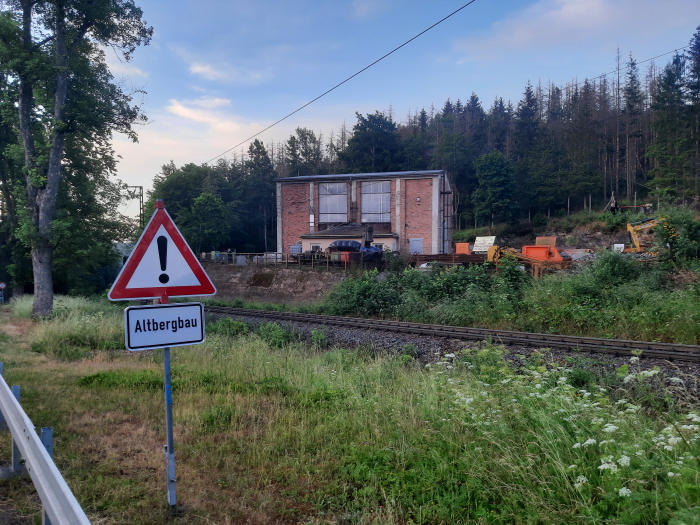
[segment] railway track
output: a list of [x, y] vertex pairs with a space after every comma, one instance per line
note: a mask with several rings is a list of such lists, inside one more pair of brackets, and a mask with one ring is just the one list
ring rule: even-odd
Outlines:
[[393, 321], [289, 312], [280, 312], [216, 306], [205, 306], [205, 311], [210, 314], [226, 316], [245, 316], [284, 321], [310, 323], [368, 330], [380, 330], [434, 337], [481, 341], [490, 340], [497, 343], [535, 347], [545, 347], [619, 355], [633, 355], [637, 351], [642, 351], [642, 357], [650, 357], [669, 360], [700, 362], [700, 346], [678, 344], [623, 340], [511, 331]]

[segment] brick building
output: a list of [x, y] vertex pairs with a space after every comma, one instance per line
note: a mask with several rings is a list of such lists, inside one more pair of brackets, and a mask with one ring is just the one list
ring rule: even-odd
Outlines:
[[277, 178], [277, 252], [289, 253], [291, 246], [301, 244], [303, 251], [324, 250], [335, 240], [361, 240], [369, 224], [374, 228], [374, 245], [395, 251], [429, 254], [452, 253], [452, 193], [447, 174], [444, 170], [380, 173], [323, 175]]

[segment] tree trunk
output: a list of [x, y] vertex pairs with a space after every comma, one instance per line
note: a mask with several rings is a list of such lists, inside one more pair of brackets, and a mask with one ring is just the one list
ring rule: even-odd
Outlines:
[[[25, 166], [27, 170], [27, 192], [32, 224], [35, 234], [31, 249], [35, 291], [32, 316], [43, 317], [51, 314], [53, 302], [52, 257], [54, 248], [51, 237], [51, 225], [55, 213], [65, 139], [65, 105], [68, 89], [68, 76], [64, 4], [59, 1], [56, 6], [55, 39], [55, 49], [56, 83], [54, 99], [54, 122], [51, 134], [48, 164], [45, 169], [37, 164], [31, 117], [33, 101], [33, 80], [26, 76], [20, 77], [19, 115], [20, 131], [25, 153]], [[33, 3], [27, 0], [23, 0], [23, 39], [26, 52], [31, 53], [32, 47], [32, 13]]]

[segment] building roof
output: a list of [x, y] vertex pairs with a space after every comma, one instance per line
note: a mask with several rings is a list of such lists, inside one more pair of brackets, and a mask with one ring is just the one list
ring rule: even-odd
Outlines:
[[[370, 223], [359, 224], [355, 223], [349, 223], [325, 230], [312, 233], [301, 234], [300, 237], [306, 239], [329, 238], [341, 239], [344, 238], [362, 238]], [[391, 225], [382, 223], [372, 223], [374, 230], [373, 236], [376, 238], [398, 237], [399, 236], [391, 231]]]
[[370, 173], [344, 174], [320, 175], [315, 175], [291, 177], [276, 178], [276, 182], [297, 182], [314, 181], [337, 180], [383, 179], [392, 178], [420, 178], [437, 176], [444, 173], [444, 170], [425, 170], [421, 171], [412, 171], [392, 172]]

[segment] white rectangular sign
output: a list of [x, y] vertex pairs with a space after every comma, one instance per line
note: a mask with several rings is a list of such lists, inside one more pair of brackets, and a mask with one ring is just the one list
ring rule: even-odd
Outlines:
[[132, 351], [137, 351], [155, 348], [201, 344], [205, 339], [203, 303], [174, 303], [176, 304], [150, 305], [125, 308], [125, 336], [126, 348]]
[[474, 253], [487, 253], [489, 247], [496, 244], [496, 236], [486, 236], [484, 237], [476, 237], [474, 245], [472, 251]]

